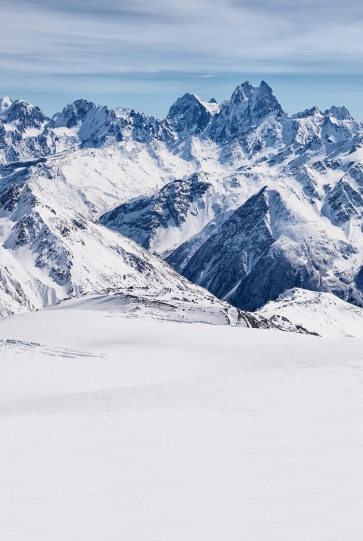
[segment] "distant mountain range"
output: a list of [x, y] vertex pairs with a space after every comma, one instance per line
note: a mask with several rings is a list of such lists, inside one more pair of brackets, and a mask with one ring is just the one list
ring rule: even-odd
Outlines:
[[213, 295], [244, 311], [255, 311], [293, 287], [330, 293], [363, 308], [363, 124], [353, 119], [346, 108], [333, 106], [322, 113], [317, 107], [292, 115], [286, 114], [269, 86], [264, 82], [257, 88], [246, 82], [236, 88], [230, 99], [218, 104], [212, 99], [207, 102], [192, 94], [186, 94], [173, 104], [166, 118], [158, 120], [125, 108], [110, 109], [82, 100], [72, 103], [49, 119], [38, 108], [22, 100], [1, 99], [0, 107], [0, 312], [4, 314], [54, 303], [66, 297], [118, 288], [145, 287], [184, 290], [202, 299], [206, 289]]

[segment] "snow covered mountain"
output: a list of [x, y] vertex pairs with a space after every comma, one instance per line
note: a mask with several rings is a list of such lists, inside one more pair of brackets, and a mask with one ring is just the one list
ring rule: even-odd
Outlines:
[[221, 213], [222, 207], [218, 200], [218, 186], [214, 186], [207, 173], [195, 173], [190, 178], [174, 180], [149, 197], [143, 196], [125, 203], [100, 217], [100, 223], [112, 228], [133, 239], [146, 248], [160, 254], [168, 253], [180, 245], [185, 235], [190, 236], [197, 233], [213, 219], [215, 215]]
[[[187, 179], [175, 180], [152, 195], [128, 202], [101, 217], [102, 223], [125, 234], [166, 259], [175, 269], [220, 297], [243, 309], [255, 310], [287, 289], [296, 286], [318, 291], [329, 291], [349, 302], [363, 306], [362, 274], [363, 150], [363, 126], [353, 119], [345, 107], [333, 107], [323, 113], [315, 108], [291, 116], [284, 113], [268, 85], [263, 81], [258, 89], [247, 83], [242, 84], [209, 120], [204, 132], [198, 136], [180, 137], [177, 148], [183, 148], [182, 157], [195, 164], [198, 172]], [[214, 170], [204, 157], [209, 145], [210, 155], [216, 158]], [[186, 147], [194, 149], [194, 156], [185, 156]]]
[[315, 292], [297, 288], [285, 291], [277, 300], [268, 303], [254, 314], [270, 318], [278, 325], [282, 318], [286, 318], [296, 325], [307, 326], [310, 330], [315, 332], [324, 337], [351, 336], [363, 337], [363, 309], [355, 306], [340, 299], [336, 296], [330, 293]]
[[[87, 176], [87, 168], [83, 177], [74, 180], [67, 156], [62, 161], [57, 158], [32, 164], [16, 163], [2, 167], [0, 206], [0, 316], [9, 315], [22, 311], [39, 309], [71, 297], [77, 298], [82, 309], [91, 305], [109, 311], [183, 322], [199, 322], [237, 326], [278, 329], [303, 333], [308, 333], [305, 329], [286, 322], [273, 323], [262, 316], [255, 317], [216, 298], [205, 290], [191, 283], [163, 261], [129, 239], [95, 222], [95, 218], [116, 194], [122, 199], [122, 193], [126, 188], [120, 180], [116, 189], [112, 183], [112, 169], [104, 173], [110, 175], [109, 190], [115, 192], [107, 198], [103, 190], [108, 189], [106, 179], [101, 187], [92, 187], [93, 178]], [[70, 162], [74, 168], [76, 158]]]
[[38, 107], [36, 107], [23, 100], [18, 100], [12, 101], [10, 98], [6, 97], [0, 100], [0, 163], [10, 163], [16, 161], [23, 161], [32, 160], [52, 154], [56, 152], [55, 141], [56, 137], [53, 131], [49, 129], [49, 120]]
[[[41, 170], [36, 181], [27, 179], [23, 169], [17, 169], [3, 180], [3, 187], [7, 185], [0, 198], [1, 251], [0, 276], [1, 284], [0, 311], [4, 314], [16, 311], [16, 304], [25, 309], [39, 308], [70, 296], [120, 288], [131, 291], [136, 287], [156, 291], [170, 290], [178, 293], [193, 294], [193, 302], [217, 303], [228, 313], [228, 307], [200, 288], [190, 283], [157, 257], [153, 256], [134, 242], [92, 221], [83, 210], [76, 197], [74, 202], [69, 187], [65, 185], [63, 197], [71, 199], [66, 208], [51, 198], [52, 192], [45, 189], [49, 179], [44, 173], [44, 163], [35, 166]], [[58, 185], [60, 202], [62, 192]]]
[[[111, 109], [79, 99], [49, 119], [37, 108], [20, 100], [2, 99], [0, 110], [0, 179], [2, 252], [1, 271], [13, 302], [19, 285], [24, 289], [24, 279], [32, 291], [37, 289], [26, 273], [35, 266], [37, 279], [41, 268], [49, 280], [44, 293], [20, 294], [32, 306], [38, 306], [38, 297], [53, 303], [74, 291], [88, 293], [119, 286], [120, 276], [111, 246], [119, 245], [121, 237], [112, 233], [110, 228], [135, 241], [150, 252], [163, 258], [185, 277], [242, 310], [256, 310], [288, 289], [296, 287], [333, 293], [346, 301], [363, 307], [363, 125], [352, 118], [346, 108], [333, 106], [323, 113], [316, 107], [294, 115], [286, 115], [269, 86], [264, 81], [257, 89], [247, 82], [236, 88], [230, 99], [219, 105], [213, 100], [207, 102], [192, 94], [186, 94], [174, 103], [165, 119], [157, 120], [129, 109]], [[111, 252], [114, 263], [103, 272], [102, 267]], [[135, 245], [123, 238], [122, 245], [126, 251]], [[93, 268], [93, 252], [103, 254]], [[18, 265], [22, 272], [9, 271], [9, 253], [13, 269]], [[151, 257], [143, 250], [143, 258]]]

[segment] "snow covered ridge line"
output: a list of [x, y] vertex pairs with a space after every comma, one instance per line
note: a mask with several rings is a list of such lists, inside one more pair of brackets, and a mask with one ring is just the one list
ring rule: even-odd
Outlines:
[[143, 318], [186, 323], [205, 323], [215, 325], [228, 325], [234, 327], [240, 327], [262, 329], [269, 329], [303, 334], [318, 335], [317, 333], [309, 331], [301, 325], [294, 325], [287, 318], [279, 316], [274, 318], [257, 315], [239, 310], [207, 294], [203, 297], [199, 297], [193, 293], [186, 291], [178, 293], [170, 288], [159, 290], [151, 290], [147, 288], [135, 288], [131, 287], [126, 289], [109, 289], [93, 295], [79, 295], [60, 301], [55, 305], [47, 308], [51, 310], [75, 310], [98, 311], [134, 318]]
[[[106, 288], [150, 285], [178, 287], [184, 274], [183, 288], [191, 288], [190, 280], [243, 311], [254, 311], [293, 287], [333, 293], [346, 301], [363, 307], [363, 127], [342, 107], [333, 107], [323, 113], [315, 107], [293, 116], [286, 114], [269, 86], [264, 82], [256, 89], [246, 82], [236, 88], [231, 97], [218, 106], [189, 93], [177, 100], [164, 120], [158, 120], [124, 109], [109, 110], [80, 99], [50, 119], [26, 102], [6, 100], [1, 104], [0, 153], [0, 311], [5, 314], [46, 306], [73, 294], [98, 292]], [[168, 262], [176, 271], [123, 237], [119, 232]]]
[[[93, 103], [83, 99], [78, 100], [67, 106], [51, 118], [46, 117], [39, 108], [21, 100], [12, 101], [8, 96], [0, 100], [0, 163], [9, 163], [29, 160], [56, 154], [65, 150], [81, 148], [98, 148], [132, 140], [148, 144], [154, 141], [162, 142], [170, 148], [191, 137], [207, 139], [221, 145], [240, 139], [250, 133], [252, 129], [263, 124], [266, 119], [280, 119], [284, 127], [284, 137], [292, 144], [295, 128], [309, 117], [321, 118], [328, 126], [349, 124], [357, 133], [361, 128], [361, 124], [353, 120], [346, 108], [333, 106], [322, 114], [316, 107], [294, 115], [285, 114], [268, 84], [262, 81], [260, 86], [255, 89], [248, 81], [237, 87], [229, 100], [225, 100], [219, 106], [213, 98], [207, 103], [194, 94], [187, 93], [172, 105], [166, 118], [158, 120], [130, 109], [120, 108], [110, 109], [106, 106], [97, 106]], [[259, 148], [251, 141], [254, 151]]]
[[272, 301], [253, 314], [256, 316], [262, 316], [269, 318], [274, 322], [276, 318], [283, 317], [288, 318], [293, 324], [306, 326], [320, 335], [324, 337], [352, 336], [363, 337], [363, 309], [354, 306], [329, 293], [325, 293], [309, 291], [297, 288], [284, 292], [276, 301]]

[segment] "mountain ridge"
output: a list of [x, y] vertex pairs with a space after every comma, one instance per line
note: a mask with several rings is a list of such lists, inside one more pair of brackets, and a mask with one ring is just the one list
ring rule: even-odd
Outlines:
[[[363, 305], [362, 281], [363, 151], [363, 125], [352, 118], [347, 108], [334, 106], [322, 112], [316, 107], [294, 115], [286, 115], [269, 85], [263, 81], [258, 88], [247, 82], [237, 86], [230, 99], [218, 105], [213, 101], [205, 102], [194, 94], [185, 94], [172, 105], [166, 118], [159, 120], [124, 108], [111, 109], [82, 100], [77, 100], [49, 119], [37, 108], [19, 100], [2, 100], [0, 123], [0, 194], [5, 214], [20, 185], [26, 185], [44, 201], [43, 207], [72, 214], [70, 224], [80, 216], [90, 221], [93, 236], [101, 225], [129, 237], [157, 256], [164, 258], [178, 271], [221, 298], [244, 310], [256, 310], [288, 289], [297, 286], [319, 291], [329, 291], [359, 306]], [[4, 242], [4, 249], [20, 250], [31, 241], [31, 227], [46, 228], [38, 218], [6, 216], [11, 233]], [[266, 204], [251, 204], [259, 194], [267, 196]], [[54, 238], [47, 248], [49, 254], [58, 242]], [[69, 233], [58, 228], [59, 238]], [[49, 262], [49, 273], [55, 270]]]

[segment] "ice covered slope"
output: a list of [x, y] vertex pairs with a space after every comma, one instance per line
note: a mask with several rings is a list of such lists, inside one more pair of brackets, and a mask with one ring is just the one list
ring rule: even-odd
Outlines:
[[1, 530], [4, 538], [13, 541], [37, 541], [42, 540], [113, 541], [121, 537], [124, 541], [152, 541], [156, 539], [228, 541], [255, 540], [328, 541], [335, 538], [362, 541], [361, 506], [363, 496], [362, 379], [362, 339], [322, 338], [225, 326], [192, 325], [127, 318], [102, 311], [46, 310], [0, 320], [0, 460], [2, 470], [0, 488]]
[[343, 301], [330, 293], [325, 293], [309, 291], [297, 288], [295, 288], [280, 295], [276, 301], [272, 301], [253, 314], [257, 316], [261, 315], [277, 323], [281, 317], [286, 317], [296, 325], [301, 325], [317, 333], [321, 336], [331, 337], [340, 336], [352, 336], [363, 337], [363, 309], [351, 305]]

